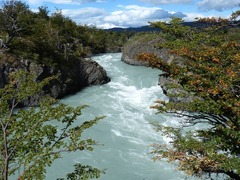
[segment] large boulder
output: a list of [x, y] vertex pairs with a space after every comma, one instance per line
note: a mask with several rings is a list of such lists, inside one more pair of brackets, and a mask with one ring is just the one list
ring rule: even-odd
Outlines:
[[165, 40], [161, 37], [158, 35], [153, 35], [145, 34], [147, 35], [143, 35], [136, 38], [131, 39], [123, 48], [122, 52], [122, 56], [121, 60], [126, 63], [132, 65], [139, 65], [148, 66], [148, 63], [146, 62], [140, 61], [136, 58], [138, 54], [146, 52], [147, 53], [151, 53], [155, 54], [160, 58], [166, 62], [170, 64], [174, 62], [175, 63], [181, 62], [179, 61], [178, 60], [179, 57], [178, 57], [170, 53], [169, 53], [168, 49], [160, 48], [159, 49], [159, 44], [163, 43]]
[[40, 64], [27, 60], [23, 60], [17, 61], [11, 64], [7, 63], [0, 64], [0, 86], [1, 88], [8, 84], [8, 76], [10, 72], [16, 71], [22, 69], [26, 71], [31, 71], [36, 73], [36, 81], [40, 81], [47, 77], [54, 76], [59, 77], [50, 81], [48, 85], [45, 86], [38, 94], [33, 97], [30, 97], [23, 102], [22, 101], [22, 106], [37, 106], [40, 100], [43, 95], [48, 95], [55, 98], [61, 98], [65, 96], [78, 91], [84, 87], [92, 85], [99, 85], [107, 83], [111, 80], [107, 75], [106, 71], [96, 62], [91, 59], [78, 59], [68, 63], [66, 66], [57, 67]]
[[131, 65], [144, 66], [148, 65], [148, 63], [141, 61], [137, 60], [137, 55], [144, 52], [151, 53], [158, 53], [157, 49], [154, 46], [161, 42], [162, 39], [160, 38], [150, 38], [145, 35], [136, 38], [130, 39], [130, 41], [123, 47], [121, 60], [126, 63]]

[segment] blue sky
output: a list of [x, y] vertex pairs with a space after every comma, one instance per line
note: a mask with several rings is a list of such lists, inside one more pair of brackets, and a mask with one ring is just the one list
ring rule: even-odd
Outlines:
[[148, 25], [148, 22], [161, 21], [168, 21], [170, 16], [182, 17], [186, 21], [193, 21], [195, 17], [219, 17], [228, 18], [231, 14], [233, 12], [240, 8], [240, 0], [124, 0], [56, 0], [22, 0], [29, 5], [31, 9], [35, 11], [39, 6], [47, 6], [52, 13], [57, 9], [61, 9], [64, 15], [71, 18], [79, 24], [84, 25], [91, 25], [95, 26], [99, 28], [126, 27], [137, 27], [141, 26]]

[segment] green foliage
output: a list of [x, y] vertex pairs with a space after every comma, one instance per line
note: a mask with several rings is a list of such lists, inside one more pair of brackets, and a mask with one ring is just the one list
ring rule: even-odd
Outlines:
[[120, 49], [130, 36], [130, 34], [125, 32], [121, 33], [109, 32], [92, 27], [82, 26], [78, 25], [69, 18], [63, 16], [61, 10], [57, 10], [50, 15], [50, 13], [46, 7], [38, 7], [39, 12], [32, 12], [26, 4], [20, 1], [10, 0], [8, 1], [4, 1], [0, 10], [0, 35], [1, 43], [3, 40], [3, 46], [0, 47], [5, 54], [8, 53], [14, 54], [18, 57], [32, 60], [32, 57], [35, 57], [34, 60], [40, 63], [51, 65], [56, 65], [60, 66], [61, 64], [66, 65], [69, 59], [76, 59], [91, 55], [96, 53], [113, 52]]
[[13, 39], [14, 38], [23, 34], [25, 30], [26, 32], [27, 30], [27, 26], [28, 26], [31, 14], [31, 13], [28, 6], [24, 3], [20, 2], [22, 1], [8, 0], [10, 1], [6, 1], [3, 3], [3, 7], [4, 8], [0, 9], [0, 22], [1, 26], [0, 27], [0, 31], [6, 32], [7, 33], [7, 37], [5, 37], [6, 45], [6, 46], [10, 46]]
[[[240, 133], [236, 131], [229, 129], [226, 133], [226, 130], [219, 126], [214, 132], [210, 129], [204, 130], [190, 131], [185, 134], [183, 129], [168, 127], [164, 127], [156, 124], [157, 129], [165, 136], [169, 137], [172, 139], [171, 143], [172, 147], [164, 145], [155, 144], [151, 146], [155, 149], [151, 153], [155, 155], [154, 160], [166, 159], [170, 162], [179, 161], [179, 170], [185, 171], [188, 175], [192, 175], [201, 177], [206, 173], [223, 173], [229, 176], [234, 179], [238, 179], [238, 175], [240, 171], [240, 162], [238, 156], [238, 151], [236, 148], [237, 142], [239, 142]], [[233, 138], [235, 143], [232, 142]]]
[[148, 34], [150, 33], [141, 32], [143, 33], [138, 33], [134, 35], [132, 36], [134, 37], [130, 37], [132, 38], [128, 40], [127, 44], [132, 44], [130, 43], [138, 41], [143, 44], [147, 43], [152, 40], [154, 40], [154, 39], [159, 37], [159, 34], [158, 33], [154, 33]]
[[[103, 173], [105, 172], [103, 171], [98, 170], [100, 169], [92, 168], [93, 167], [86, 165], [86, 166], [79, 164], [74, 165], [75, 169], [74, 168], [74, 172], [67, 174], [67, 180], [86, 180], [94, 178], [99, 178], [102, 172]], [[61, 179], [57, 179], [60, 180], [64, 180], [62, 177]]]
[[240, 14], [240, 10], [235, 11], [237, 12], [232, 13], [231, 18], [230, 19], [234, 21], [235, 21], [239, 18]]
[[[160, 129], [163, 134], [169, 136], [173, 139], [171, 143], [172, 147], [165, 145], [154, 145], [154, 149], [153, 153], [157, 159], [167, 158], [170, 161], [178, 161], [180, 165], [180, 169], [192, 175], [200, 176], [210, 173], [222, 173], [227, 175], [233, 179], [240, 179], [240, 133], [240, 98], [240, 76], [239, 72], [240, 66], [240, 56], [239, 52], [240, 46], [240, 41], [239, 37], [240, 29], [227, 27], [233, 22], [229, 20], [218, 18], [210, 18], [198, 20], [207, 24], [206, 28], [198, 29], [183, 26], [180, 19], [174, 19], [168, 24], [161, 22], [152, 23], [152, 25], [159, 27], [163, 30], [163, 37], [168, 40], [159, 47], [169, 49], [169, 52], [185, 59], [181, 64], [168, 64], [153, 54], [143, 53], [139, 55], [139, 59], [148, 61], [151, 66], [166, 71], [166, 76], [177, 80], [181, 89], [190, 96], [194, 96], [191, 101], [172, 101], [168, 102], [157, 100], [157, 105], [152, 107], [157, 109], [159, 113], [170, 113], [184, 119], [185, 125], [193, 125], [201, 123], [209, 123], [209, 128], [195, 131], [191, 131], [184, 135], [183, 130], [169, 127], [161, 127]], [[180, 94], [168, 94], [169, 97], [178, 98]], [[239, 13], [237, 11], [232, 17], [237, 17]]]
[[[19, 175], [18, 179], [44, 179], [44, 175], [46, 171], [46, 167], [51, 165], [53, 161], [61, 157], [61, 153], [66, 152], [71, 152], [87, 150], [92, 151], [94, 146], [98, 144], [97, 142], [91, 139], [82, 139], [82, 133], [87, 129], [91, 127], [104, 117], [97, 117], [93, 120], [82, 122], [76, 119], [82, 114], [82, 109], [87, 106], [82, 106], [74, 108], [64, 104], [58, 103], [54, 100], [49, 98], [43, 98], [38, 108], [31, 107], [27, 108], [18, 108], [19, 103], [20, 103], [27, 98], [34, 95], [46, 85], [51, 78], [46, 79], [38, 83], [34, 81], [35, 77], [34, 74], [27, 74], [21, 71], [11, 75], [9, 84], [0, 90], [0, 157], [0, 179], [4, 179], [7, 180], [9, 176], [18, 173]], [[96, 169], [89, 167], [95, 176], [90, 176], [87, 170], [83, 172], [84, 177], [99, 177], [100, 171]], [[57, 126], [61, 123], [61, 128]]]
[[161, 28], [161, 32], [164, 34], [165, 38], [170, 38], [168, 39], [177, 38], [183, 38], [187, 37], [188, 33], [190, 33], [191, 29], [190, 27], [182, 25], [183, 21], [181, 18], [172, 18], [170, 23], [171, 25], [168, 24], [164, 22], [152, 22], [151, 21], [150, 26], [155, 27], [159, 27]]

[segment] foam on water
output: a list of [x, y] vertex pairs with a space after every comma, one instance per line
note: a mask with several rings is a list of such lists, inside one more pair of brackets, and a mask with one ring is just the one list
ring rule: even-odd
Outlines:
[[84, 164], [88, 164], [101, 169], [107, 169], [106, 174], [101, 176], [101, 180], [137, 180], [144, 179], [155, 180], [159, 179], [168, 180], [177, 180], [184, 179], [185, 175], [176, 171], [175, 167], [163, 161], [157, 162], [153, 162], [149, 154], [150, 150], [149, 145], [153, 143], [159, 143], [168, 142], [169, 140], [161, 136], [157, 133], [149, 122], [158, 121], [167, 124], [172, 124], [176, 123], [176, 119], [161, 115], [156, 115], [154, 110], [150, 108], [156, 99], [167, 99], [163, 94], [158, 84], [158, 78], [159, 70], [155, 70], [145, 67], [138, 67], [127, 65], [120, 61], [121, 57], [121, 53], [114, 54], [102, 54], [93, 58], [102, 65], [106, 69], [108, 74], [111, 78], [111, 82], [105, 85], [88, 87], [78, 93], [63, 99], [62, 102], [74, 106], [86, 104], [90, 106], [84, 110], [83, 114], [78, 121], [88, 120], [100, 115], [106, 115], [107, 117], [96, 125], [88, 130], [83, 137], [92, 138], [104, 145], [96, 147], [93, 152], [82, 151], [81, 153], [65, 154], [61, 160], [57, 160], [52, 167], [48, 169], [47, 175], [46, 179], [55, 179], [63, 176], [70, 170], [74, 163], [79, 162]]

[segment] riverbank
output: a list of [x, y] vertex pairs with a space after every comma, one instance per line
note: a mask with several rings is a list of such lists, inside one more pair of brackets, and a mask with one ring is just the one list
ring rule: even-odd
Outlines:
[[[148, 62], [140, 61], [137, 57], [139, 54], [144, 53], [155, 54], [158, 58], [162, 60], [168, 64], [176, 64], [181, 66], [183, 65], [184, 59], [169, 52], [169, 50], [164, 48], [159, 48], [159, 45], [165, 41], [159, 34], [144, 34], [146, 35], [138, 36], [130, 40], [123, 48], [123, 50], [121, 60], [126, 63], [131, 65], [138, 66], [149, 66]], [[182, 91], [181, 88], [177, 88], [178, 86], [182, 86], [178, 83], [178, 81], [171, 78], [166, 74], [163, 71], [159, 76], [158, 82], [161, 87], [165, 95], [172, 94], [178, 94], [187, 93]], [[172, 97], [168, 100], [175, 102], [182, 101], [187, 102], [192, 100], [193, 96], [189, 94], [189, 96], [185, 97]]]
[[106, 70], [93, 60], [89, 58], [87, 59], [77, 59], [70, 61], [68, 61], [66, 65], [50, 66], [51, 65], [37, 63], [32, 60], [24, 59], [17, 59], [12, 62], [6, 62], [0, 64], [0, 87], [3, 87], [8, 84], [8, 78], [9, 74], [16, 71], [23, 70], [27, 72], [34, 72], [36, 75], [35, 81], [41, 81], [46, 78], [51, 77], [58, 77], [50, 81], [48, 85], [43, 88], [38, 94], [33, 97], [30, 97], [22, 102], [21, 106], [37, 106], [39, 101], [42, 96], [50, 96], [58, 99], [79, 91], [80, 90], [85, 87], [93, 85], [99, 85], [107, 83], [111, 80], [110, 79], [107, 74]]

